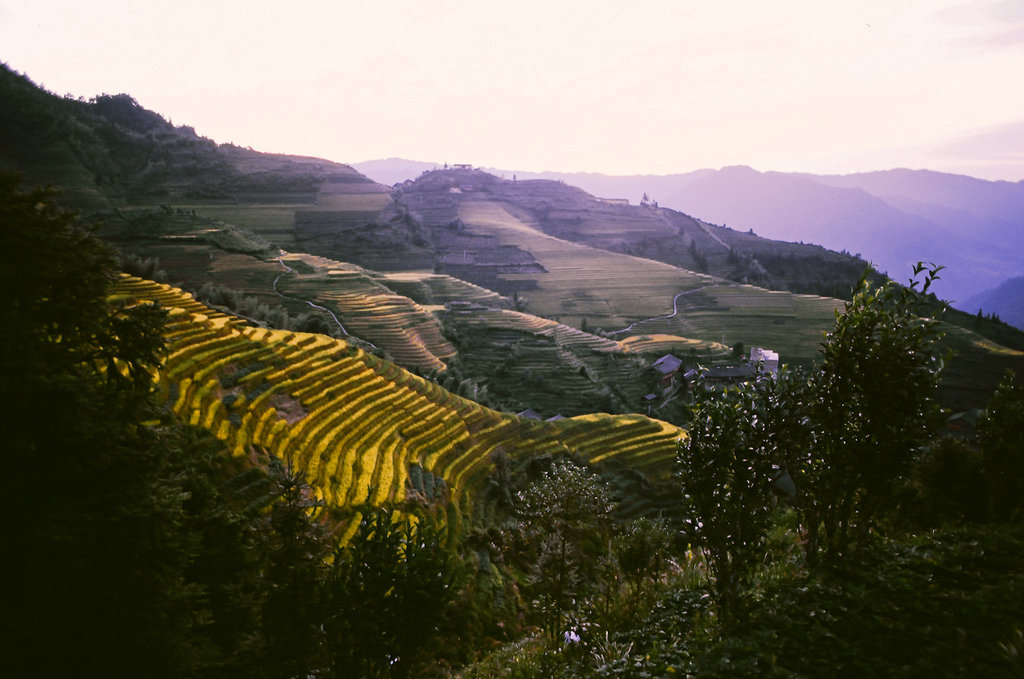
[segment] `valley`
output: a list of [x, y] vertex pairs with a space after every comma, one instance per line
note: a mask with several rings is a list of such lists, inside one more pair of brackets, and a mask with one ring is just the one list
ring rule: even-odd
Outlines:
[[[777, 645], [809, 668], [802, 644], [813, 643], [829, 670], [871, 653], [854, 643], [835, 651], [834, 638], [881, 624], [876, 645], [915, 634], [934, 616], [977, 623], [932, 649], [948, 662], [984, 644], [979, 667], [996, 663], [989, 648], [1010, 638], [1019, 608], [1020, 535], [981, 527], [1021, 516], [1017, 374], [1024, 374], [1024, 333], [993, 317], [950, 309], [928, 288], [942, 269], [922, 266], [906, 289], [857, 256], [714, 224], [644, 197], [640, 204], [590, 194], [559, 179], [508, 178], [464, 165], [434, 168], [386, 186], [341, 163], [214, 143], [119, 94], [83, 100], [56, 97], [5, 67], [0, 74], [0, 169], [7, 262], [5, 421], [16, 449], [5, 500], [23, 513], [16, 539], [24, 579], [39, 579], [19, 610], [74, 608], [79, 592], [117, 591], [122, 578], [144, 592], [113, 605], [101, 631], [141, 619], [139, 649], [177, 644], [167, 676], [497, 676], [513, 666], [517, 676], [664, 676], [726, 658], [710, 676], [731, 676], [730, 654], [756, 656], [751, 668], [775, 671]], [[743, 638], [746, 621], [764, 621], [765, 637]], [[32, 612], [37, 639], [48, 641], [49, 621]], [[85, 635], [77, 653], [87, 658], [96, 644]], [[89, 600], [83, 617], [108, 610]], [[997, 583], [989, 590], [962, 573]], [[24, 518], [40, 504], [41, 521]]]

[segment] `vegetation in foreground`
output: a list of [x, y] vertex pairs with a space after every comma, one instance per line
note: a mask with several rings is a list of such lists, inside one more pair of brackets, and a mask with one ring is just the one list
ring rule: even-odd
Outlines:
[[1024, 638], [1021, 432], [1024, 421], [1024, 389], [1007, 376], [972, 440], [935, 439], [934, 391], [941, 363], [933, 326], [914, 315], [918, 290], [862, 286], [837, 321], [817, 371], [770, 377], [739, 389], [704, 391], [694, 407], [691, 437], [679, 450], [681, 516], [630, 521], [615, 518], [609, 491], [585, 466], [566, 459], [536, 459], [516, 467], [498, 464], [494, 481], [508, 502], [456, 546], [427, 516], [394, 521], [389, 510], [367, 510], [350, 546], [334, 547], [321, 511], [301, 480], [270, 456], [248, 469], [233, 465], [218, 445], [153, 406], [151, 372], [160, 362], [159, 307], [117, 307], [106, 300], [115, 260], [42, 192], [22, 193], [4, 176], [0, 252], [6, 293], [0, 312], [5, 475], [2, 492], [11, 570], [4, 592], [3, 672], [15, 676], [444, 676], [496, 643], [507, 643], [463, 670], [462, 676], [863, 676], [1020, 676]]
[[1019, 676], [1022, 670], [1024, 535], [1021, 528], [1021, 426], [1024, 422], [1024, 392], [1009, 374], [993, 398], [974, 446], [961, 439], [935, 439], [939, 413], [933, 402], [941, 364], [935, 325], [916, 314], [937, 269], [926, 272], [921, 289], [861, 285], [825, 342], [821, 367], [813, 373], [784, 373], [725, 390], [698, 389], [689, 438], [680, 446], [679, 461], [687, 551], [678, 555], [668, 576], [648, 580], [650, 594], [640, 608], [627, 606], [629, 588], [619, 587], [617, 605], [597, 606], [593, 598], [567, 615], [562, 637], [550, 634], [504, 648], [461, 675], [529, 677], [618, 676], [631, 677], [838, 676]]

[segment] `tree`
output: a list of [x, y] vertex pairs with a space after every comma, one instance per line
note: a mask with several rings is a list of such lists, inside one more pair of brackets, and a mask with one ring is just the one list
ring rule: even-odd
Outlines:
[[1019, 518], [1024, 501], [1024, 387], [1018, 383], [1013, 372], [1007, 372], [993, 396], [983, 417], [978, 426], [979, 441], [982, 449], [982, 464], [989, 491], [989, 519], [996, 521], [1012, 521]]
[[[4, 622], [0, 637], [0, 675], [33, 677], [97, 675], [109, 677], [304, 676], [316, 668], [307, 632], [316, 626], [303, 611], [319, 605], [314, 585], [325, 551], [306, 548], [323, 531], [310, 520], [305, 491], [292, 480], [282, 486], [256, 468], [240, 474], [218, 441], [181, 425], [171, 413], [155, 406], [153, 373], [161, 362], [163, 310], [151, 305], [127, 305], [107, 298], [116, 259], [72, 213], [57, 208], [50, 190], [19, 191], [16, 178], [0, 175], [0, 333], [0, 427], [4, 433], [3, 460], [9, 472], [0, 481], [0, 516], [4, 526], [6, 583], [0, 601]], [[264, 494], [256, 499], [239, 497], [232, 487], [237, 481]]]
[[0, 673], [21, 676], [69, 676], [86, 669], [109, 676], [183, 676], [200, 662], [207, 648], [197, 633], [201, 590], [180, 577], [197, 545], [183, 525], [184, 499], [173, 483], [173, 460], [159, 428], [141, 423], [158, 419], [150, 395], [162, 348], [162, 310], [148, 305], [130, 307], [108, 301], [105, 294], [114, 274], [114, 256], [72, 214], [55, 206], [51, 190], [20, 191], [16, 177], [0, 175], [0, 368], [0, 430], [4, 431], [3, 460], [8, 472], [0, 483], [0, 513], [3, 523], [7, 578], [0, 607], [4, 612]]
[[742, 589], [763, 557], [774, 499], [774, 483], [781, 473], [776, 461], [777, 427], [785, 412], [779, 406], [776, 376], [760, 374], [755, 381], [716, 391], [700, 380], [696, 383], [688, 437], [680, 442], [677, 459], [683, 492], [684, 519], [690, 539], [702, 549], [712, 576], [711, 591], [723, 619], [731, 620], [738, 611]]
[[549, 643], [555, 645], [563, 632], [565, 616], [572, 606], [572, 602], [581, 598], [592, 579], [593, 556], [604, 548], [602, 536], [608, 534], [607, 522], [612, 505], [606, 487], [593, 472], [566, 459], [558, 460], [533, 483], [517, 495], [517, 511], [520, 532], [524, 540], [529, 561], [531, 581], [535, 602]]
[[260, 644], [256, 654], [260, 659], [260, 675], [273, 679], [285, 679], [309, 674], [310, 669], [321, 666], [322, 626], [328, 611], [324, 598], [325, 564], [331, 549], [325, 529], [315, 518], [315, 514], [324, 503], [316, 498], [301, 474], [293, 471], [276, 460], [272, 460], [270, 475], [272, 486], [272, 505], [259, 518], [262, 589], [260, 599], [261, 609]]
[[802, 450], [793, 450], [788, 467], [799, 491], [796, 500], [807, 535], [808, 558], [813, 562], [822, 554], [831, 563], [865, 545], [872, 532], [897, 508], [919, 450], [941, 422], [941, 410], [935, 398], [943, 362], [938, 343], [941, 336], [936, 321], [921, 316], [930, 301], [927, 294], [941, 267], [918, 264], [908, 288], [889, 281], [875, 288], [862, 276], [851, 300], [836, 315], [836, 324], [822, 345], [823, 361], [811, 378], [814, 397], [806, 408], [813, 430], [813, 444]]
[[390, 508], [363, 507], [358, 529], [349, 544], [337, 550], [328, 580], [328, 597], [331, 611], [325, 623], [331, 677], [406, 677], [425, 661], [423, 656], [441, 635], [453, 599], [452, 559], [445, 546], [446, 530], [425, 515], [395, 522]]

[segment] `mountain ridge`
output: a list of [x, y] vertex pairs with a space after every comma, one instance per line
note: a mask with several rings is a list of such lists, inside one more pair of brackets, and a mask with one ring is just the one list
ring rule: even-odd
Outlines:
[[[26, 78], [6, 70], [0, 73], [0, 93], [4, 98], [0, 135], [25, 134], [3, 150], [2, 166], [29, 170], [29, 181], [50, 181], [67, 188], [70, 206], [82, 209], [124, 253], [152, 262], [158, 257], [176, 282], [185, 280], [195, 291], [209, 283], [227, 288], [220, 297], [245, 299], [244, 315], [261, 323], [299, 322], [329, 331], [360, 327], [345, 316], [352, 313], [381, 339], [410, 331], [440, 304], [423, 299], [432, 308], [405, 314], [412, 301], [365, 293], [339, 266], [317, 273], [309, 265], [279, 287], [285, 250], [366, 267], [374, 281], [388, 287], [388, 273], [447, 274], [493, 289], [515, 308], [536, 304], [536, 311], [581, 331], [585, 325], [618, 333], [645, 322], [634, 334], [670, 335], [729, 346], [762, 345], [779, 350], [795, 363], [813, 361], [823, 333], [867, 262], [813, 245], [772, 241], [744, 231], [723, 227], [657, 204], [657, 197], [635, 206], [603, 191], [605, 199], [559, 181], [497, 176], [463, 167], [421, 173], [418, 179], [390, 187], [375, 182], [349, 166], [315, 158], [262, 153], [201, 138], [188, 126], [175, 127], [127, 95], [104, 95], [91, 101], [63, 99], [38, 89]], [[963, 362], [956, 388], [976, 397], [999, 370], [964, 334], [958, 341], [974, 359]], [[956, 321], [1015, 351], [1024, 341], [995, 322]], [[452, 385], [474, 393], [483, 382], [470, 374]], [[517, 366], [527, 376], [531, 360], [550, 363], [531, 349]], [[305, 318], [311, 306], [333, 312], [338, 318]], [[712, 181], [715, 171], [692, 173], [690, 183]], [[729, 172], [759, 179], [762, 174], [739, 166]], [[644, 262], [644, 275], [632, 271], [629, 262]], [[585, 374], [604, 368], [580, 366]], [[843, 195], [868, 196], [859, 189]]]
[[1024, 275], [1007, 280], [997, 287], [974, 296], [965, 301], [966, 310], [976, 307], [979, 315], [986, 315], [993, 314], [1004, 322], [1020, 329], [1024, 330]]
[[[726, 224], [739, 231], [750, 230], [774, 239], [817, 243], [836, 250], [860, 254], [899, 279], [913, 261], [928, 260], [947, 267], [935, 290], [958, 306], [960, 301], [1024, 272], [1018, 256], [1024, 246], [1024, 182], [992, 181], [929, 170], [897, 169], [847, 175], [824, 175], [760, 171], [740, 165], [668, 175], [615, 175], [495, 170], [506, 177], [543, 178], [575, 185], [595, 195], [638, 202], [643, 193], [660, 204], [714, 224]], [[391, 176], [399, 175], [406, 161], [378, 161], [376, 165], [355, 164], [371, 173], [386, 165]]]

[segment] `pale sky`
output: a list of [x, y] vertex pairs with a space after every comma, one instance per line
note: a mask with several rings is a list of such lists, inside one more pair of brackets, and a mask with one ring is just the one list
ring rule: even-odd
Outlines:
[[54, 92], [89, 98], [97, 94], [127, 92], [146, 107], [215, 140], [268, 151], [318, 156], [345, 163], [391, 157], [538, 171], [588, 171], [612, 174], [662, 174], [742, 164], [765, 170], [842, 173], [899, 167], [926, 168], [993, 179], [1024, 180], [1024, 0], [718, 0], [336, 0], [332, 2], [184, 0], [159, 4], [137, 0], [0, 0], [0, 60]]

